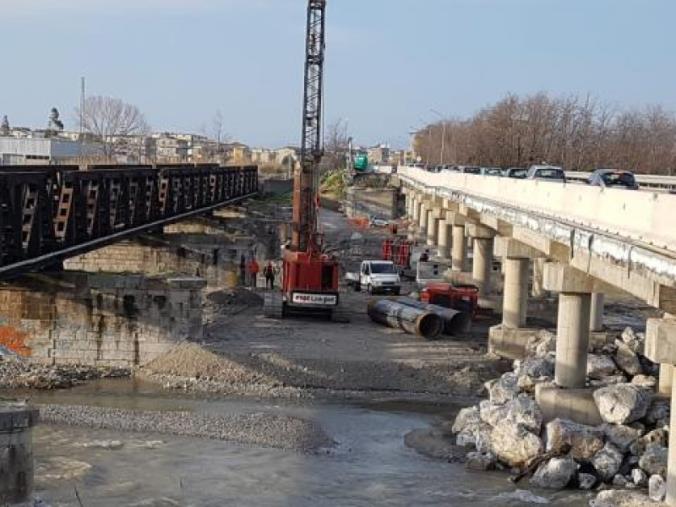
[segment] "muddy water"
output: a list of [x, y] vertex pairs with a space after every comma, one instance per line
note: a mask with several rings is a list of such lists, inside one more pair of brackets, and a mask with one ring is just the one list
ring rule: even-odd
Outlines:
[[[518, 506], [532, 504], [517, 494], [503, 473], [470, 473], [460, 466], [425, 458], [403, 444], [404, 435], [413, 429], [429, 427], [439, 417], [430, 408], [399, 404], [350, 406], [324, 403], [283, 404], [267, 402], [190, 399], [158, 392], [153, 388], [124, 381], [107, 381], [66, 392], [45, 394], [33, 400], [52, 403], [87, 404], [147, 410], [182, 410], [221, 413], [269, 411], [313, 419], [319, 422], [338, 444], [335, 448], [311, 455], [241, 446], [218, 441], [67, 427], [38, 426], [34, 436], [38, 495], [55, 505], [77, 506], [76, 489], [84, 506], [152, 505], [157, 506], [373, 506]], [[555, 506], [587, 506], [587, 496], [576, 492], [552, 494], [535, 491]], [[121, 441], [122, 447], [115, 450], [88, 446], [94, 441]]]

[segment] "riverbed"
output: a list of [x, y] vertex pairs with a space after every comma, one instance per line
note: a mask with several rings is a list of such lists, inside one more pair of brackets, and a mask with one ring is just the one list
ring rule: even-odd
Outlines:
[[404, 444], [405, 435], [415, 429], [428, 428], [458, 410], [452, 405], [379, 402], [352, 404], [302, 401], [298, 403], [210, 398], [164, 392], [151, 385], [125, 380], [104, 380], [66, 391], [32, 394], [35, 403], [97, 406], [148, 411], [182, 411], [214, 415], [265, 413], [308, 419], [321, 426], [336, 444], [307, 453], [232, 443], [225, 441], [147, 433], [135, 433], [70, 426], [39, 425], [35, 430], [36, 493], [54, 506], [119, 506], [124, 505], [179, 506], [373, 506], [514, 506], [543, 504], [575, 507], [587, 505], [588, 495], [578, 492], [525, 492], [527, 484], [518, 485], [522, 492], [509, 483], [507, 473], [468, 472], [461, 464], [427, 458]]

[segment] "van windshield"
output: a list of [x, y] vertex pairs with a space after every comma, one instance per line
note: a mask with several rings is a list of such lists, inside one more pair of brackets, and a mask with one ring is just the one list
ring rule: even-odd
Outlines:
[[393, 264], [385, 263], [375, 263], [371, 265], [371, 272], [374, 274], [396, 274], [395, 268]]

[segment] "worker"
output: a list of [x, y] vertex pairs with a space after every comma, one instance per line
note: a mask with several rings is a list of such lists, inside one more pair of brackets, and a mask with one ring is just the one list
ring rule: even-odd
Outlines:
[[240, 263], [240, 284], [243, 286], [247, 285], [246, 284], [246, 266], [247, 268], [246, 258], [244, 254], [241, 254]]
[[274, 289], [275, 275], [275, 268], [270, 260], [264, 269], [263, 273], [265, 277], [266, 281], [266, 289]]
[[429, 249], [426, 249], [420, 256], [419, 261], [422, 262], [428, 262], [429, 260]]
[[257, 284], [257, 277], [260, 270], [259, 266], [255, 258], [256, 257], [252, 257], [248, 265], [248, 270], [250, 278], [251, 287], [256, 290]]

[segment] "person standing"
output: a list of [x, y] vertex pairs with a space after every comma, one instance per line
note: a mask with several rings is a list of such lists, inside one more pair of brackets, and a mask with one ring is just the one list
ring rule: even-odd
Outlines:
[[271, 290], [274, 289], [275, 275], [275, 268], [270, 260], [264, 269], [263, 273], [265, 277], [266, 281], [266, 288]]
[[260, 270], [259, 266], [254, 256], [249, 263], [248, 269], [250, 278], [251, 286], [253, 289], [257, 289], [257, 277]]
[[240, 284], [243, 286], [247, 285], [246, 284], [246, 270], [247, 266], [245, 254], [241, 254], [240, 263]]

